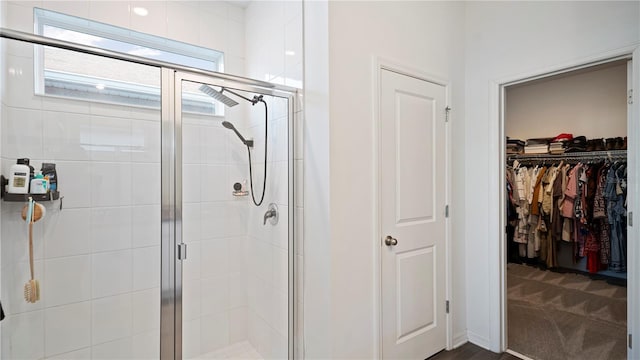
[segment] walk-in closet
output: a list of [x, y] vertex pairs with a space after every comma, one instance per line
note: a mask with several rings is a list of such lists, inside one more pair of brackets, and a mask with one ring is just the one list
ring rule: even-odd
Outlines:
[[507, 340], [509, 349], [531, 358], [548, 360], [574, 358], [591, 359], [627, 359], [627, 263], [632, 260], [627, 257], [627, 172], [628, 76], [631, 68], [629, 59], [616, 59], [607, 62], [512, 85], [505, 88], [504, 109], [504, 132], [506, 136], [505, 192], [507, 299]]

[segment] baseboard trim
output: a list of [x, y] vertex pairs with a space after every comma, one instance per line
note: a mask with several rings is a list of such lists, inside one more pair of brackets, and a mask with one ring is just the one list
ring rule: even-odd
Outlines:
[[517, 352], [510, 349], [507, 349], [506, 352], [507, 353], [517, 357], [523, 360], [535, 360], [527, 356]]
[[468, 341], [474, 344], [484, 348], [488, 350], [491, 350], [490, 341], [489, 339], [474, 333], [475, 332], [467, 331]]
[[457, 348], [463, 345], [469, 341], [466, 331], [465, 331], [455, 335], [454, 335], [452, 343], [453, 349]]

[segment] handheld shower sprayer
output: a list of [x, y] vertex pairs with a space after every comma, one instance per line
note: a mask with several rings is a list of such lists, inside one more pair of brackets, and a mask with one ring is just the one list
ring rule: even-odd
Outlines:
[[222, 124], [225, 128], [229, 129], [235, 132], [235, 133], [243, 143], [245, 145], [249, 147], [253, 147], [254, 143], [255, 142], [251, 139], [248, 140], [243, 137], [241, 133], [237, 130], [233, 124], [227, 121], [223, 121]]

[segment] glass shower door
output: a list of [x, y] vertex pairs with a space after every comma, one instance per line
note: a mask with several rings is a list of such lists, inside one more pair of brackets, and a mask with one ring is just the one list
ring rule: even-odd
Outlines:
[[182, 261], [181, 277], [182, 285], [181, 333], [183, 358], [232, 359], [255, 359], [270, 358], [285, 359], [289, 356], [290, 288], [290, 248], [289, 177], [289, 99], [287, 95], [198, 76], [179, 74], [176, 81], [178, 125], [181, 130], [182, 208], [182, 240], [188, 247], [187, 258]]
[[[10, 179], [12, 166], [20, 158], [27, 158], [37, 173], [44, 163], [56, 164], [58, 200], [50, 200], [48, 196], [32, 195], [45, 211], [43, 216], [36, 216], [32, 228], [32, 257], [29, 250], [29, 227], [22, 216], [28, 196], [5, 195], [0, 203], [1, 211], [1, 302], [7, 317], [0, 323], [2, 330], [2, 359], [42, 359], [55, 358], [110, 359], [119, 358], [158, 359], [160, 346], [161, 154], [160, 69], [66, 50], [37, 46], [13, 40], [2, 40], [1, 158], [3, 175]], [[23, 292], [25, 285], [32, 277], [39, 282], [39, 299], [26, 302]]]

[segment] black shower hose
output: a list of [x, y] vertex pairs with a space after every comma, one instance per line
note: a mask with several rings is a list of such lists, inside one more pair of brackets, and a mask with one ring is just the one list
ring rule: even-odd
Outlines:
[[267, 104], [263, 99], [258, 100], [263, 103], [265, 108], [265, 126], [264, 149], [264, 170], [263, 185], [262, 194], [259, 202], [256, 201], [254, 194], [253, 183], [252, 166], [251, 151], [249, 146], [247, 145], [248, 156], [249, 160], [250, 185], [251, 189], [251, 195], [253, 203], [257, 206], [260, 206], [263, 202], [265, 196], [266, 190], [267, 168], [267, 161], [268, 125], [268, 109]]

